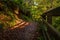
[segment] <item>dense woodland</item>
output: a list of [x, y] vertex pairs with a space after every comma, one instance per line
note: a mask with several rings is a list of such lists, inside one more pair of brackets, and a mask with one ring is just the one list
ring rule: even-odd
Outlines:
[[[41, 15], [48, 10], [52, 9], [50, 8], [55, 8], [60, 6], [60, 0], [0, 0], [0, 29], [4, 29], [5, 30], [9, 28], [14, 26], [15, 25], [22, 19], [26, 21], [32, 22], [30, 21], [38, 22], [38, 24], [41, 20]], [[53, 15], [52, 20], [52, 24], [56, 29], [57, 30], [60, 32], [60, 17], [58, 16], [59, 17], [54, 17]], [[42, 37], [38, 37], [38, 40], [43, 40], [43, 38]], [[40, 25], [39, 27], [42, 26], [44, 25]], [[45, 27], [46, 26], [44, 26], [44, 27]], [[38, 30], [39, 32], [39, 29]]]

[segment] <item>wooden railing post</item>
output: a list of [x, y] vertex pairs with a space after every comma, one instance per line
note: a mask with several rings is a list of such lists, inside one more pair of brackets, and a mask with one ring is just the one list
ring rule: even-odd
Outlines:
[[52, 24], [52, 15], [48, 13], [47, 16], [47, 22], [50, 24]]
[[48, 30], [47, 31], [51, 36], [55, 37], [56, 40], [60, 40], [60, 32], [59, 32], [51, 25], [42, 18], [44, 23], [44, 25], [45, 23]]

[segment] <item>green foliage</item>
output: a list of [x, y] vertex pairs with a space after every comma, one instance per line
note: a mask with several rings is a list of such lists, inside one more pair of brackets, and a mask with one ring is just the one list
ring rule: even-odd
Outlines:
[[[10, 16], [11, 20], [10, 20], [6, 22], [2, 22], [4, 21], [0, 20], [0, 28], [1, 28], [3, 23], [4, 27], [5, 25], [4, 29], [11, 27], [11, 26], [15, 25], [15, 17], [13, 11], [12, 13], [13, 10], [11, 9], [15, 8], [15, 5], [19, 7], [24, 13], [28, 14], [30, 14], [26, 12], [30, 11], [28, 12], [30, 12], [31, 16], [28, 16], [30, 17], [23, 15], [25, 14], [20, 15], [23, 17], [21, 18], [29, 21], [33, 20], [34, 21], [40, 22], [41, 16], [39, 16], [43, 14], [43, 13], [51, 8], [54, 8], [60, 6], [60, 0], [8, 0], [3, 0], [3, 5], [5, 6], [2, 7], [4, 11], [0, 14], [2, 14], [2, 13], [6, 15], [8, 15], [5, 19], [4, 17], [4, 20], [8, 20], [8, 18], [7, 17]], [[55, 26], [56, 30], [57, 28], [59, 32], [60, 30], [60, 18], [55, 19], [57, 20], [53, 19], [54, 21], [53, 22], [53, 26]], [[38, 40], [43, 40], [43, 37], [38, 37]], [[10, 3], [9, 1], [10, 1], [12, 2]], [[43, 26], [42, 24], [41, 26]], [[4, 12], [6, 13], [3, 13]], [[45, 25], [44, 26], [45, 28]], [[44, 28], [43, 27], [43, 29], [44, 29]], [[39, 28], [39, 30], [40, 30], [40, 29]], [[8, 26], [9, 26], [9, 27], [8, 27]]]
[[60, 17], [53, 17], [53, 25], [60, 33]]
[[60, 0], [31, 0], [33, 1], [29, 0], [13, 0], [13, 2], [17, 4], [19, 6], [20, 6], [21, 9], [26, 13], [28, 11], [30, 11], [31, 15], [32, 18], [30, 19], [38, 21], [39, 18], [40, 20], [40, 16], [38, 16], [43, 14], [43, 13], [51, 8], [57, 7], [60, 6]]

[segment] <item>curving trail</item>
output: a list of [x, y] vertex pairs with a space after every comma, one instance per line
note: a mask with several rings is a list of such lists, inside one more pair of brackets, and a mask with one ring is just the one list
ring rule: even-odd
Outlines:
[[9, 29], [4, 31], [0, 34], [1, 36], [0, 35], [0, 40], [36, 40], [34, 38], [36, 33], [37, 25], [37, 23], [35, 22], [30, 22], [22, 21], [20, 22], [16, 25], [13, 27]]

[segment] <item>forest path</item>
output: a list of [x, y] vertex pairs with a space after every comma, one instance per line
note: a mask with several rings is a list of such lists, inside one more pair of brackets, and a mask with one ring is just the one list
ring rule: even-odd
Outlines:
[[13, 27], [9, 29], [4, 31], [2, 34], [3, 35], [1, 39], [2, 40], [34, 40], [32, 39], [36, 40], [34, 38], [36, 33], [37, 27], [37, 23], [33, 22], [29, 22], [23, 21], [22, 20], [17, 22], [19, 23]]

